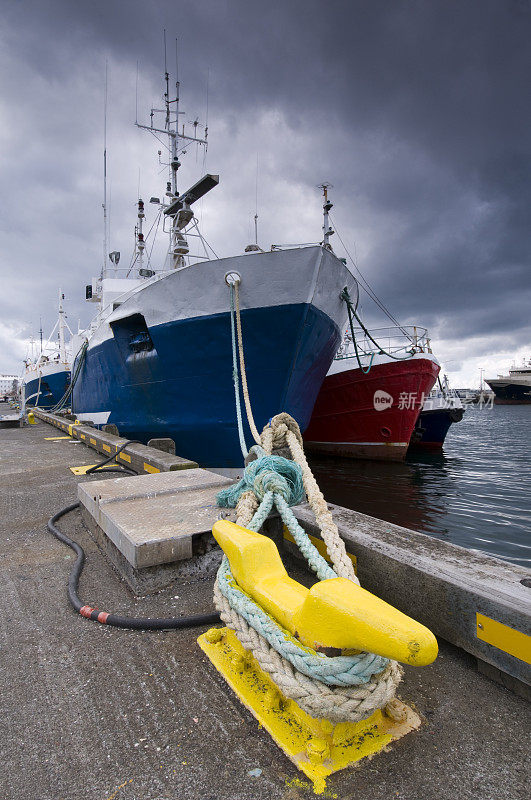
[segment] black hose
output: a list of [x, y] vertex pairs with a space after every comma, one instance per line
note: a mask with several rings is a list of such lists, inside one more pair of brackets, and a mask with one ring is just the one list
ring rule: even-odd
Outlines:
[[218, 613], [205, 614], [174, 618], [136, 618], [121, 616], [100, 611], [82, 603], [77, 593], [79, 580], [82, 572], [85, 560], [85, 554], [83, 548], [59, 530], [55, 523], [62, 517], [80, 506], [79, 501], [62, 509], [50, 518], [47, 524], [47, 528], [55, 537], [68, 546], [76, 553], [77, 557], [68, 578], [68, 599], [75, 610], [85, 618], [116, 627], [140, 630], [157, 630], [190, 628], [215, 624], [220, 621]]
[[138, 475], [139, 473], [131, 467], [127, 466], [127, 465], [116, 462], [116, 467], [114, 467], [103, 469], [104, 466], [112, 462], [114, 462], [118, 455], [130, 444], [144, 444], [138, 440], [127, 440], [117, 449], [115, 453], [110, 456], [106, 459], [87, 470], [85, 474], [93, 474], [100, 470], [107, 472], [118, 472], [133, 475]]

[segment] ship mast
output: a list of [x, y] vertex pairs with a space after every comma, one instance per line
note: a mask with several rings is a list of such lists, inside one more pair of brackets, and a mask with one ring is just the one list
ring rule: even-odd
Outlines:
[[102, 205], [103, 211], [103, 254], [101, 274], [102, 279], [106, 277], [107, 270], [106, 266], [107, 262], [108, 242], [107, 200], [107, 110], [108, 80], [108, 65], [106, 61], [105, 74], [104, 107], [104, 140], [103, 163], [103, 201]]
[[328, 189], [333, 188], [331, 184], [325, 182], [317, 187], [322, 189], [324, 202], [323, 203], [323, 245], [328, 249], [332, 249], [329, 241], [330, 237], [334, 234], [334, 230], [331, 228], [329, 220], [329, 212], [333, 206], [332, 202], [328, 198]]
[[59, 289], [59, 314], [58, 329], [59, 347], [60, 361], [66, 364], [65, 332], [64, 310], [63, 307], [62, 302], [64, 299], [64, 295]]
[[[166, 49], [166, 34], [164, 30], [164, 74], [165, 80], [164, 109], [151, 108], [150, 117], [150, 125], [145, 125], [135, 121], [136, 126], [156, 134], [162, 134], [168, 136], [169, 165], [169, 179], [166, 186], [166, 195], [168, 202], [162, 206], [165, 210], [171, 207], [179, 197], [178, 189], [177, 172], [181, 165], [179, 159], [179, 142], [207, 145], [208, 130], [205, 126], [204, 138], [184, 134], [184, 124], [181, 132], [179, 128], [179, 118], [180, 84], [178, 77], [177, 52], [177, 39], [176, 43], [176, 69], [175, 96], [170, 99], [170, 76], [167, 68]], [[184, 256], [189, 251], [181, 231], [193, 216], [189, 210], [183, 207], [181, 211], [189, 213], [171, 213], [172, 220], [170, 235], [169, 255], [171, 268], [177, 268], [184, 265]], [[155, 113], [163, 113], [165, 119], [164, 128], [157, 128], [154, 124], [154, 117]], [[194, 133], [197, 134], [197, 125], [194, 124]]]

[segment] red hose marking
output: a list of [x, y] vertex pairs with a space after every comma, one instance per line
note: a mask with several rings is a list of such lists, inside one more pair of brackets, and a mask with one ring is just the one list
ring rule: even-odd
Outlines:
[[91, 607], [87, 605], [86, 605], [81, 608], [79, 612], [82, 616], [86, 618], [90, 618], [91, 614], [94, 609]]
[[105, 612], [100, 612], [97, 617], [97, 621], [103, 624], [105, 624], [109, 615], [109, 613]]

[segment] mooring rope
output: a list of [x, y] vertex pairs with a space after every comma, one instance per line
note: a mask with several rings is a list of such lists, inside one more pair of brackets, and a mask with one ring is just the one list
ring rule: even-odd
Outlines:
[[283, 628], [239, 587], [232, 574], [226, 555], [219, 570], [217, 585], [222, 596], [228, 601], [230, 608], [242, 618], [285, 659], [291, 663], [295, 669], [311, 678], [321, 681], [331, 686], [353, 686], [367, 683], [374, 674], [382, 672], [389, 663], [388, 659], [374, 654], [365, 652], [350, 656], [329, 657], [304, 645]]
[[244, 459], [246, 459], [248, 454], [243, 427], [239, 391], [239, 386], [238, 365], [236, 351], [235, 324], [234, 316], [235, 312], [234, 299], [235, 283], [229, 284], [230, 294], [230, 309], [231, 331], [233, 369], [233, 373], [232, 371], [235, 396], [235, 401], [237, 420], [237, 424], [240, 447]]
[[[256, 443], [244, 457], [255, 456], [245, 468], [242, 480], [218, 493], [218, 504], [223, 507], [236, 507], [237, 524], [258, 532], [274, 505], [311, 568], [322, 581], [340, 576], [359, 584], [352, 564], [325, 500], [306, 460], [301, 433], [297, 423], [287, 412], [275, 415], [259, 435], [253, 418], [246, 377], [238, 284], [231, 284], [231, 329], [238, 427], [241, 442], [243, 435], [243, 425], [236, 383], [238, 379], [234, 325], [235, 316], [241, 376], [247, 420]], [[234, 631], [245, 649], [250, 651], [286, 697], [293, 699], [311, 716], [336, 722], [345, 721], [355, 722], [368, 717], [392, 701], [402, 675], [397, 662], [366, 652], [349, 656], [327, 657], [303, 645], [284, 629], [239, 587], [232, 574], [228, 560], [224, 555], [214, 587], [214, 600], [222, 620]], [[332, 567], [319, 552], [297, 520], [290, 506], [302, 502], [305, 493], [316, 518]], [[272, 451], [289, 448], [292, 460], [276, 455]]]
[[241, 371], [242, 388], [247, 418], [251, 433], [257, 445], [261, 443], [260, 435], [255, 423], [250, 400], [247, 381], [244, 355], [239, 296], [239, 281], [234, 282], [234, 290], [236, 310], [236, 321], [240, 367]]
[[241, 616], [234, 610], [223, 596], [216, 581], [214, 589], [214, 603], [224, 624], [233, 630], [244, 648], [252, 654], [262, 669], [268, 673], [281, 692], [288, 698], [293, 700], [312, 717], [329, 720], [334, 723], [345, 722], [357, 722], [369, 717], [377, 710], [386, 706], [392, 701], [401, 678], [401, 669], [393, 660], [380, 674], [374, 675], [368, 683], [359, 686], [339, 687], [331, 687], [320, 680], [312, 679], [294, 667], [288, 660], [284, 658]]

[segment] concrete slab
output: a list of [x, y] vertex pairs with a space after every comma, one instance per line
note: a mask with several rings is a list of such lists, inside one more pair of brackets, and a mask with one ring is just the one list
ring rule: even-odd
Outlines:
[[21, 427], [23, 424], [23, 415], [19, 412], [16, 413], [0, 415], [0, 427]]
[[232, 482], [228, 479], [203, 469], [198, 469], [97, 481], [79, 486], [78, 493], [79, 500], [98, 525], [133, 568], [141, 569], [192, 558], [192, 537], [210, 532], [213, 524], [221, 515], [216, 503], [216, 495], [219, 490]]

